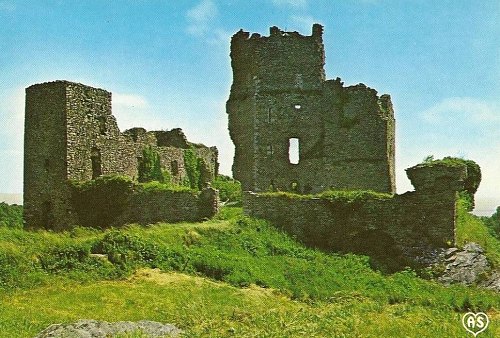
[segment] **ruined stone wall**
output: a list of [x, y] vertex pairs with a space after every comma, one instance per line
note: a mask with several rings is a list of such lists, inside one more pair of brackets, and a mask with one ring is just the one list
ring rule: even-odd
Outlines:
[[282, 228], [308, 245], [327, 250], [372, 254], [369, 250], [375, 248], [385, 251], [387, 255], [395, 258], [399, 256], [413, 260], [423, 259], [435, 249], [452, 246], [455, 242], [456, 205], [457, 191], [463, 189], [463, 180], [465, 176], [465, 166], [453, 168], [426, 168], [412, 167], [408, 172], [410, 177], [418, 177], [418, 182], [428, 182], [424, 186], [417, 184], [416, 191], [387, 198], [372, 198], [365, 201], [349, 203], [331, 199], [283, 195], [279, 196], [249, 192], [245, 193], [243, 203], [245, 212], [251, 216], [265, 219]]
[[61, 228], [61, 223], [71, 222], [71, 208], [67, 205], [68, 195], [66, 180], [85, 181], [104, 175], [116, 174], [128, 176], [135, 180], [138, 176], [138, 164], [146, 147], [151, 147], [159, 153], [162, 169], [169, 172], [174, 184], [182, 184], [187, 176], [184, 160], [184, 150], [193, 149], [198, 157], [202, 159], [202, 178], [210, 182], [218, 174], [217, 148], [188, 142], [181, 129], [148, 132], [142, 128], [135, 128], [121, 133], [111, 110], [111, 93], [105, 90], [67, 81], [57, 81], [30, 86], [26, 91], [25, 152], [25, 193], [24, 202], [27, 207], [26, 220], [28, 226], [52, 228]]
[[[294, 190], [301, 193], [318, 192], [329, 188], [346, 189], [369, 189], [382, 192], [395, 192], [394, 155], [394, 115], [389, 95], [377, 96], [377, 92], [363, 85], [344, 87], [340, 79], [325, 81], [324, 68], [324, 49], [322, 41], [322, 27], [314, 24], [312, 36], [303, 36], [295, 32], [284, 32], [275, 27], [271, 28], [271, 36], [265, 37], [240, 31], [232, 37], [231, 56], [233, 72], [233, 82], [227, 108], [230, 135], [235, 145], [233, 176], [241, 181], [244, 190], [265, 191], [271, 189], [286, 191]], [[299, 139], [299, 160], [296, 165], [289, 160], [291, 139]]]
[[219, 209], [218, 190], [210, 189], [198, 193], [187, 191], [165, 191], [151, 192], [146, 194], [142, 193], [134, 194], [131, 199], [126, 213], [120, 218], [119, 223], [124, 224], [136, 223], [143, 224], [150, 224], [158, 222], [202, 221], [215, 215]]

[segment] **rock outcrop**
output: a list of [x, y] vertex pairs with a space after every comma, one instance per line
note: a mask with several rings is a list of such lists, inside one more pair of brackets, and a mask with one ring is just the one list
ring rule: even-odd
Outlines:
[[103, 338], [140, 332], [144, 337], [177, 337], [182, 331], [173, 325], [169, 324], [164, 324], [157, 322], [144, 320], [136, 322], [125, 321], [110, 323], [105, 321], [87, 320], [80, 320], [74, 323], [58, 324], [51, 325], [34, 338], [60, 338], [64, 337], [81, 338]]

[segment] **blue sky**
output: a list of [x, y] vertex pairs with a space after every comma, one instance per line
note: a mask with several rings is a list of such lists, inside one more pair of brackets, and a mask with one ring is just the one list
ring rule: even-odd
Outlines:
[[500, 200], [500, 1], [451, 0], [413, 0], [280, 0], [234, 1], [210, 0], [176, 1], [163, 0], [107, 1], [30, 1], [0, 0], [0, 169], [0, 193], [22, 193], [22, 171], [24, 88], [35, 83], [64, 79], [107, 89], [113, 93], [113, 111], [122, 130], [135, 126], [157, 129], [183, 128], [190, 140], [218, 146], [220, 152], [221, 172], [230, 175], [233, 147], [228, 135], [225, 107], [232, 78], [229, 55], [230, 36], [240, 29], [267, 35], [270, 26], [276, 25], [283, 29], [310, 35], [312, 23], [319, 22], [325, 26], [326, 73], [328, 78], [340, 77], [348, 85], [362, 83], [392, 96], [397, 119], [397, 183], [399, 193], [412, 189], [403, 171], [431, 154], [438, 158], [449, 155], [477, 160], [483, 171], [483, 181], [477, 195], [479, 209], [491, 213]]

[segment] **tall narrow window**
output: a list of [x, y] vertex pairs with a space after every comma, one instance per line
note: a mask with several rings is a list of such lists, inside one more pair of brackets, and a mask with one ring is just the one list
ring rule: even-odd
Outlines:
[[99, 149], [94, 147], [91, 152], [92, 172], [92, 179], [94, 179], [102, 175], [101, 153]]
[[289, 141], [289, 162], [292, 164], [298, 164], [300, 159], [299, 152], [300, 145], [299, 144], [299, 139], [297, 138], [290, 138]]
[[99, 129], [99, 131], [101, 135], [105, 135], [107, 131], [106, 122], [106, 118], [104, 116], [100, 116], [97, 118]]
[[44, 168], [47, 174], [48, 172], [49, 174], [50, 166], [50, 161], [49, 159], [45, 159], [44, 164]]
[[179, 169], [178, 162], [177, 160], [173, 160], [172, 162], [171, 160], [171, 172], [172, 176], [177, 176], [179, 173]]

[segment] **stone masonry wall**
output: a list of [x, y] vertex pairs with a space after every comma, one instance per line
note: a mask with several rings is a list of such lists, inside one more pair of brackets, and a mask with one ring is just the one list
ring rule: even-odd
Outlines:
[[423, 259], [435, 249], [452, 246], [455, 242], [455, 231], [457, 191], [463, 189], [463, 180], [465, 176], [465, 167], [447, 168], [424, 168], [415, 167], [408, 169], [409, 176], [417, 176], [424, 181], [432, 183], [424, 188], [418, 185], [416, 191], [383, 199], [372, 198], [362, 203], [346, 203], [321, 198], [278, 196], [245, 192], [243, 202], [245, 213], [251, 216], [266, 219], [293, 235], [308, 245], [328, 250], [371, 254], [370, 250], [376, 248], [395, 258], [399, 256], [409, 259]]
[[210, 181], [218, 174], [217, 148], [188, 142], [181, 129], [174, 129], [170, 131], [153, 131], [149, 132], [142, 128], [133, 128], [121, 133], [111, 110], [111, 93], [105, 90], [67, 81], [56, 81], [31, 86], [26, 89], [25, 148], [25, 181], [24, 190], [25, 220], [28, 227], [61, 228], [72, 221], [66, 180], [84, 181], [93, 179], [99, 176], [113, 174], [124, 175], [136, 180], [138, 176], [138, 164], [146, 147], [151, 147], [159, 153], [162, 169], [169, 172], [174, 184], [180, 184], [188, 178], [184, 162], [184, 149], [193, 149], [204, 164], [202, 171], [204, 180]]
[[144, 193], [136, 193], [132, 195], [125, 213], [119, 217], [116, 224], [120, 225], [133, 223], [146, 224], [150, 224], [158, 222], [178, 222], [182, 221], [191, 222], [201, 221], [205, 219], [213, 217], [219, 210], [218, 190], [209, 188], [197, 193], [189, 191], [163, 191]]
[[[394, 114], [389, 95], [378, 96], [376, 91], [361, 84], [345, 88], [339, 79], [325, 81], [324, 66], [324, 48], [322, 40], [323, 27], [316, 24], [310, 37], [294, 32], [284, 32], [273, 26], [268, 37], [241, 31], [233, 36], [231, 44], [231, 59], [233, 71], [233, 82], [227, 108], [230, 135], [235, 147], [233, 170], [234, 177], [241, 181], [244, 190], [259, 191], [279, 190], [303, 193], [318, 192], [331, 188], [340, 189], [365, 189], [393, 193], [395, 189], [394, 161], [395, 151], [394, 141], [395, 129]], [[299, 139], [299, 160], [296, 165], [289, 160], [291, 139]]]
[[53, 225], [62, 219], [71, 221], [69, 213], [69, 192], [66, 182], [66, 139], [65, 88], [58, 84], [54, 83], [38, 88], [30, 87], [26, 89], [25, 123], [24, 146], [24, 201], [23, 206], [25, 223], [29, 226], [36, 224], [40, 227], [46, 228]]

